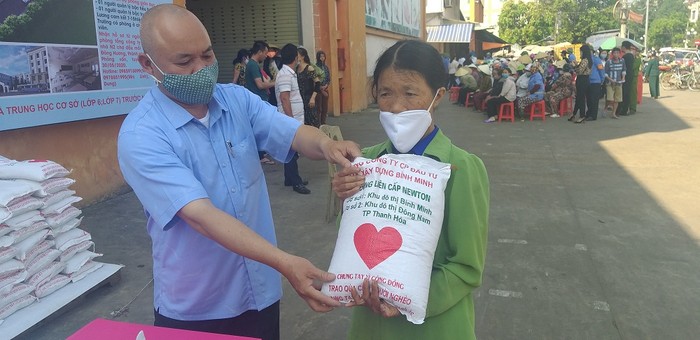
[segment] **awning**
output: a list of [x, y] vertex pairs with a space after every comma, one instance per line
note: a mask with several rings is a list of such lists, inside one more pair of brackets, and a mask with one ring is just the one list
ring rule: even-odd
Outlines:
[[510, 45], [510, 43], [506, 42], [506, 41], [495, 35], [485, 29], [480, 29], [482, 30], [476, 30], [475, 33], [475, 37], [480, 41], [486, 43], [493, 43], [505, 45]]
[[481, 43], [481, 47], [483, 51], [498, 49], [511, 45], [509, 43], [497, 36], [493, 34], [485, 29], [476, 30], [474, 35], [476, 40]]
[[426, 26], [427, 34], [427, 42], [434, 43], [470, 43], [472, 32], [474, 27], [474, 23], [465, 23], [463, 24], [450, 24], [435, 26]]

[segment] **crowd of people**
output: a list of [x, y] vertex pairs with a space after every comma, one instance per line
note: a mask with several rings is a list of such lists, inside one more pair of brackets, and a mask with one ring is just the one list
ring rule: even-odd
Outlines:
[[[616, 47], [609, 51], [598, 49], [597, 51], [587, 44], [581, 45], [578, 59], [572, 49], [562, 50], [559, 56], [552, 51], [533, 54], [523, 51], [518, 57], [493, 59], [489, 53], [484, 60], [478, 60], [473, 55], [469, 58], [452, 58], [452, 62], [444, 66], [451, 75], [448, 85], [458, 92], [454, 105], [473, 105], [475, 110], [484, 112], [487, 117], [485, 123], [496, 122], [501, 105], [513, 102], [516, 117], [523, 121], [528, 112], [528, 106], [543, 100], [546, 113], [549, 117], [558, 117], [568, 114], [568, 120], [579, 124], [588, 121], [595, 121], [599, 116], [599, 101], [605, 97], [605, 108], [603, 113], [613, 119], [623, 116], [635, 115], [637, 108], [637, 84], [642, 62], [638, 49], [629, 41], [623, 41], [620, 47]], [[658, 98], [658, 60], [655, 70], [653, 66], [646, 67], [644, 75], [649, 81], [652, 98]], [[563, 110], [569, 105], [559, 105], [565, 100], [573, 102], [573, 111]], [[650, 62], [656, 60], [653, 53]]]
[[[281, 49], [264, 41], [255, 41], [251, 49], [243, 49], [239, 50], [233, 62], [234, 69], [232, 83], [242, 86], [259, 96], [263, 100], [277, 107], [279, 111], [294, 118], [307, 125], [318, 127], [326, 123], [328, 108], [329, 87], [331, 74], [326, 62], [326, 54], [322, 51], [316, 51], [316, 62], [312, 64], [308, 52], [305, 48], [291, 44], [285, 45], [293, 55], [288, 55], [286, 60]], [[292, 160], [284, 165], [285, 186], [291, 186], [294, 191], [301, 194], [308, 194], [312, 192], [305, 186], [309, 183], [299, 175], [297, 161], [299, 155], [295, 155]], [[259, 151], [259, 157], [262, 164], [276, 164], [264, 151]], [[296, 82], [292, 88], [291, 81]], [[280, 101], [280, 97], [284, 98], [284, 102]], [[278, 90], [281, 85], [283, 90]]]

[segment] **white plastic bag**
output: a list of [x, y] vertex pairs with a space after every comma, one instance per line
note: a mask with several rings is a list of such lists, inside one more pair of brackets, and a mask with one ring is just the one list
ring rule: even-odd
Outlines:
[[44, 207], [46, 207], [58, 202], [62, 200], [75, 194], [76, 192], [73, 190], [66, 189], [52, 194], [50, 194], [45, 197], [39, 199], [44, 203]]
[[66, 266], [61, 273], [66, 274], [71, 274], [78, 271], [79, 269], [89, 261], [97, 257], [104, 256], [100, 254], [89, 251], [84, 251], [79, 253], [78, 253], [66, 261]]
[[0, 309], [6, 306], [12, 302], [30, 294], [35, 288], [26, 284], [20, 283], [12, 286], [9, 292], [4, 294], [0, 295]]
[[41, 181], [56, 177], [62, 177], [68, 175], [70, 172], [65, 168], [59, 164], [52, 161], [44, 160], [26, 160], [28, 161], [15, 162], [11, 162], [0, 164], [0, 179], [11, 179], [18, 178], [36, 181]]
[[87, 232], [79, 228], [75, 228], [67, 232], [60, 234], [55, 237], [56, 244], [56, 248], [62, 252], [73, 246], [82, 242], [91, 240], [91, 235]]
[[37, 298], [30, 294], [31, 295], [26, 295], [8, 304], [4, 307], [0, 309], [0, 321], [5, 319], [17, 311], [28, 306], [37, 301]]
[[58, 235], [74, 229], [80, 225], [82, 220], [82, 217], [78, 218], [73, 218], [69, 220], [63, 224], [56, 226], [52, 228], [54, 235]]
[[61, 288], [71, 282], [70, 278], [64, 275], [59, 274], [54, 277], [48, 281], [38, 286], [35, 290], [35, 294], [37, 298], [41, 298], [46, 296]]
[[66, 264], [63, 262], [57, 262], [55, 261], [50, 263], [50, 264], [43, 268], [23, 282], [35, 288], [43, 284], [51, 279], [60, 273], [64, 269]]
[[[16, 258], [21, 261], [28, 261], [28, 254], [43, 241], [48, 237], [49, 233], [49, 229], [44, 229], [29, 236], [25, 239], [15, 245], [18, 250]], [[53, 244], [48, 247], [50, 248]]]
[[[44, 215], [57, 214], [61, 213], [67, 209], [72, 206], [72, 204], [76, 203], [82, 200], [82, 197], [73, 196], [69, 196], [65, 198], [48, 206], [41, 206], [41, 213]], [[41, 201], [38, 202], [41, 203]]]
[[82, 212], [78, 209], [72, 206], [68, 207], [68, 208], [57, 214], [53, 214], [45, 215], [46, 222], [53, 228], [55, 228], [65, 223], [74, 218], [77, 218]]
[[17, 248], [13, 246], [8, 246], [10, 247], [0, 247], [0, 263], [3, 263], [11, 259], [17, 255], [18, 250]]
[[350, 286], [360, 291], [364, 279], [378, 280], [380, 297], [392, 304], [411, 322], [417, 324], [423, 323], [427, 306], [433, 258], [442, 225], [444, 209], [444, 191], [451, 173], [450, 165], [425, 157], [413, 155], [395, 155], [389, 154], [374, 160], [359, 158], [353, 163], [364, 171], [366, 182], [360, 192], [345, 200], [338, 237], [329, 271], [337, 275], [336, 280], [322, 287], [323, 293], [341, 302], [351, 302]]
[[88, 240], [74, 245], [68, 248], [64, 251], [60, 255], [58, 260], [64, 262], [71, 258], [76, 254], [83, 251], [87, 250], [91, 248], [94, 250], [94, 242]]
[[76, 282], [84, 278], [89, 274], [97, 270], [103, 266], [103, 263], [95, 262], [91, 260], [86, 263], [77, 271], [69, 275], [71, 282]]

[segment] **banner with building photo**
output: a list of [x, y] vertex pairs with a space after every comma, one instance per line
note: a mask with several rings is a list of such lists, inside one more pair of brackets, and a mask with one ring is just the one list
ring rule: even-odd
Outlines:
[[421, 9], [420, 0], [365, 0], [366, 4], [365, 8], [366, 10], [365, 16], [366, 26], [409, 36], [416, 37], [420, 36]]
[[137, 57], [141, 50], [139, 38], [139, 21], [144, 12], [157, 4], [171, 2], [164, 0], [1, 0], [0, 5], [0, 131], [124, 114], [131, 110], [153, 84], [153, 80], [141, 70]]

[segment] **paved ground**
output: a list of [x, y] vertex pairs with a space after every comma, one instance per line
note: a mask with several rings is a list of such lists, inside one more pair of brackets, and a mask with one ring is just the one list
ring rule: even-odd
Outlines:
[[[700, 180], [699, 131], [700, 124], [699, 93], [666, 91], [657, 102], [646, 97], [636, 116], [617, 120], [605, 119], [578, 125], [559, 118], [545, 121], [484, 124], [482, 114], [444, 103], [437, 112], [437, 122], [454, 143], [483, 158], [490, 176], [492, 193], [489, 247], [483, 285], [476, 293], [477, 332], [480, 339], [692, 339], [699, 333], [700, 295]], [[132, 192], [84, 209], [84, 227], [90, 231], [105, 262], [125, 264], [122, 281], [114, 287], [105, 287], [89, 295], [78, 307], [21, 337], [25, 339], [55, 339], [64, 338], [96, 317], [110, 318], [112, 313], [134, 300], [127, 311], [114, 319], [138, 323], [152, 323], [152, 300], [150, 242], [146, 234], [140, 205]], [[265, 166], [281, 248], [306, 257], [323, 269], [328, 265], [335, 238], [335, 225], [324, 221], [327, 190], [325, 163], [301, 160], [301, 173], [310, 180], [311, 196], [301, 196], [282, 186], [282, 165]], [[313, 314], [286, 284], [282, 307], [283, 339], [343, 339], [349, 322], [348, 310], [337, 310], [327, 314]], [[331, 119], [329, 123], [340, 126], [345, 137], [369, 146], [380, 141], [383, 137], [375, 109]]]

